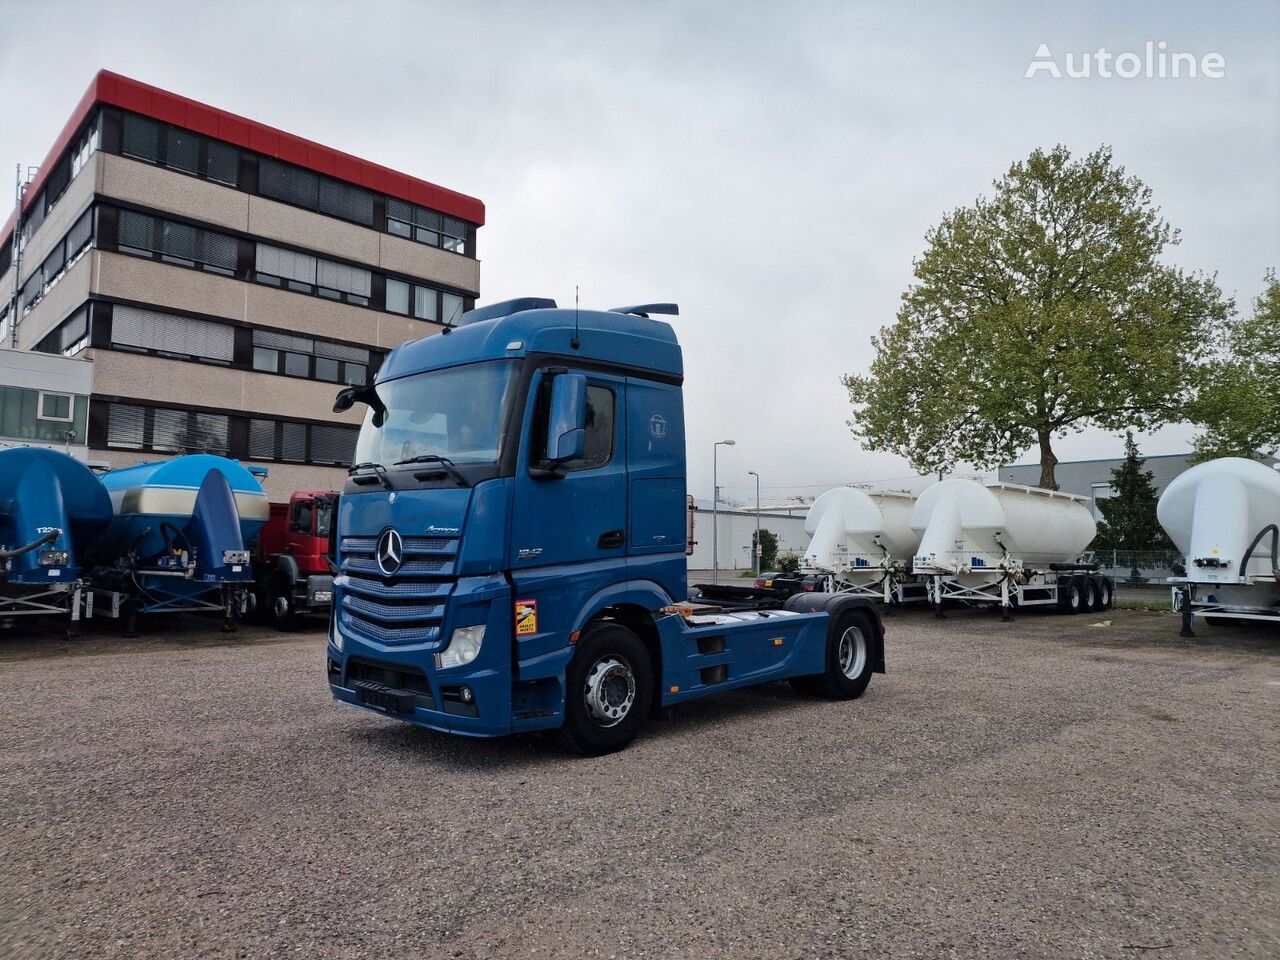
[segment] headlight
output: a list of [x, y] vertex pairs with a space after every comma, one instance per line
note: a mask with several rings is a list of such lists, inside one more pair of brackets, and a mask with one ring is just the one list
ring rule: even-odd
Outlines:
[[436, 655], [436, 667], [440, 669], [462, 666], [473, 662], [480, 652], [485, 632], [485, 625], [468, 626], [453, 630], [448, 648]]
[[342, 651], [344, 644], [344, 638], [341, 632], [336, 625], [336, 618], [331, 618], [330, 625], [330, 642], [337, 650]]

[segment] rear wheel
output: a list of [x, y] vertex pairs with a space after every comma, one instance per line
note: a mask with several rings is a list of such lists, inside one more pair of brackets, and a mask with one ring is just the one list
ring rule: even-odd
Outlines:
[[292, 585], [280, 579], [270, 581], [266, 594], [266, 599], [268, 607], [267, 614], [276, 629], [287, 632], [296, 629], [298, 624], [298, 615], [294, 605]]
[[1074, 577], [1059, 579], [1059, 592], [1058, 607], [1062, 612], [1071, 614], [1078, 613], [1082, 608], [1086, 590], [1081, 578]]
[[1097, 600], [1097, 609], [1104, 611], [1112, 608], [1114, 601], [1114, 591], [1110, 580], [1102, 576], [1094, 578], [1094, 583]]
[[1081, 577], [1082, 597], [1082, 604], [1081, 608], [1082, 612], [1092, 612], [1101, 608], [1097, 586], [1096, 579], [1091, 577]]
[[824, 675], [794, 678], [791, 682], [796, 689], [807, 694], [815, 694], [834, 699], [848, 700], [860, 697], [868, 685], [873, 671], [872, 656], [873, 636], [870, 625], [860, 613], [852, 612], [840, 616], [827, 638], [827, 668]]
[[643, 644], [631, 630], [614, 623], [600, 623], [585, 629], [567, 672], [565, 721], [560, 733], [562, 741], [576, 752], [586, 755], [601, 755], [622, 749], [633, 740], [643, 724], [651, 703], [654, 679], [649, 656]]

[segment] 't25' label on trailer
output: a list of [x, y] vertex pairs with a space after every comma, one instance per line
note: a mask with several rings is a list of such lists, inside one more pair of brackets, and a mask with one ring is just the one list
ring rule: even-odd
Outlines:
[[516, 632], [517, 636], [536, 634], [538, 630], [537, 621], [537, 602], [533, 600], [518, 600], [515, 604], [515, 614]]

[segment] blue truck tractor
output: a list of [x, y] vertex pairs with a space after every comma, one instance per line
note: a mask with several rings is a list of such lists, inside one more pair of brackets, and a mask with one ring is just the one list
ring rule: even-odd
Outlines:
[[650, 304], [605, 312], [558, 308], [552, 299], [527, 298], [474, 309], [443, 334], [405, 344], [390, 353], [372, 386], [345, 388], [334, 403], [335, 412], [367, 404], [353, 465], [339, 502], [334, 537], [337, 568], [326, 661], [334, 698], [433, 730], [483, 737], [553, 729], [580, 754], [602, 754], [625, 747], [652, 713], [685, 701], [748, 685], [787, 679], [804, 691], [841, 699], [856, 699], [884, 666], [883, 627], [870, 602], [845, 595], [810, 592], [787, 596], [751, 587], [705, 586], [687, 600], [686, 470], [681, 350], [671, 325], [650, 315], [679, 313], [674, 304]]

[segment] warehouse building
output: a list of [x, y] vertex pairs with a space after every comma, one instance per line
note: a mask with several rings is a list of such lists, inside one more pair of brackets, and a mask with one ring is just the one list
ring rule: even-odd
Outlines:
[[391, 347], [438, 332], [473, 306], [480, 289], [475, 236], [485, 217], [479, 200], [104, 70], [93, 81], [0, 234], [0, 339], [8, 347], [93, 361], [93, 387], [85, 432], [89, 459], [118, 467], [186, 452], [214, 452], [268, 467], [270, 499], [284, 500], [292, 490], [337, 487], [353, 455], [361, 408], [337, 416], [329, 411], [341, 385], [368, 383]]

